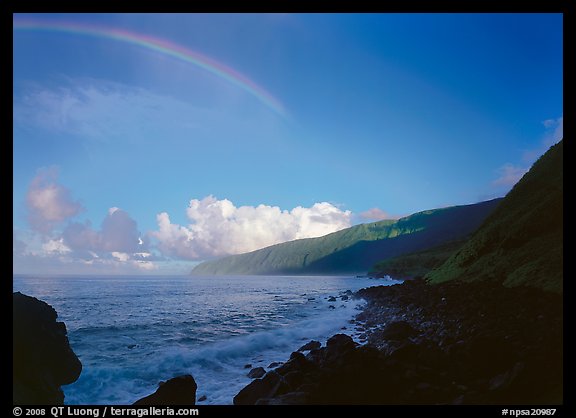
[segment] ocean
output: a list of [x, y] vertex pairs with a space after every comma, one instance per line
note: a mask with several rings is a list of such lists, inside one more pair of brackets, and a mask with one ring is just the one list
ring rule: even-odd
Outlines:
[[[394, 281], [352, 277], [250, 276], [199, 277], [193, 276], [36, 277], [31, 276], [13, 276], [13, 290], [38, 298], [52, 305], [66, 324], [71, 346], [83, 364], [81, 376], [75, 383], [63, 387], [66, 404], [129, 404], [155, 391], [159, 382], [183, 374], [192, 374], [198, 384], [197, 397], [207, 396], [200, 404], [231, 404], [235, 394], [252, 380], [246, 376], [249, 370], [246, 366], [267, 368], [270, 363], [287, 361], [291, 352], [312, 339], [325, 343], [327, 338], [337, 333], [346, 333], [358, 339], [358, 332], [351, 322], [363, 302], [339, 297], [347, 290], [355, 291], [364, 287], [395, 283]], [[328, 302], [330, 296], [338, 297], [336, 302]]]

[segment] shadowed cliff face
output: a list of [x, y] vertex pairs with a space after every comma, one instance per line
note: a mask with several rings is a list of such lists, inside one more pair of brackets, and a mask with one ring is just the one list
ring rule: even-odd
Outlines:
[[78, 379], [82, 369], [81, 363], [70, 347], [65, 323], [56, 321], [57, 313], [49, 304], [16, 291], [13, 295], [13, 404], [64, 404], [64, 395], [60, 386], [72, 383]]

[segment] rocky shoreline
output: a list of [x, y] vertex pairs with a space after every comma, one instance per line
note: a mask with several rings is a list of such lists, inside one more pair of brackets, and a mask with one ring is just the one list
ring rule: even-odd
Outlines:
[[287, 362], [253, 381], [235, 396], [234, 404], [529, 404], [562, 404], [563, 353], [562, 348], [562, 296], [529, 288], [506, 288], [494, 283], [464, 283], [453, 282], [431, 286], [419, 279], [398, 285], [373, 287], [361, 290], [355, 295], [368, 301], [365, 309], [357, 316], [356, 325], [364, 330], [362, 337], [366, 344], [358, 345], [348, 335], [338, 334], [328, 340], [326, 346], [293, 353]]
[[[506, 288], [494, 283], [467, 283], [451, 282], [430, 286], [422, 280], [411, 280], [401, 284], [365, 288], [355, 294], [344, 292], [339, 299], [362, 298], [368, 302], [353, 322], [361, 344], [344, 334], [331, 336], [324, 347], [317, 341], [311, 341], [292, 353], [288, 361], [250, 370], [248, 374], [254, 379], [234, 397], [234, 405], [346, 404], [353, 405], [482, 404], [528, 405], [561, 404], [563, 400], [563, 295], [530, 288]], [[47, 303], [14, 292], [13, 319], [14, 354], [13, 404], [62, 404], [64, 399], [60, 386], [76, 381], [82, 366], [68, 344], [65, 325], [56, 321], [57, 314]], [[156, 392], [137, 401], [137, 405], [156, 405], [196, 404], [196, 385], [193, 376], [185, 375], [161, 382]]]

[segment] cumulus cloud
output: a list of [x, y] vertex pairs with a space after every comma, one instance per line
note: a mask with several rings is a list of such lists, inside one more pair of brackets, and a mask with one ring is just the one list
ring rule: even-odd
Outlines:
[[82, 223], [77, 222], [71, 223], [64, 229], [61, 240], [62, 244], [71, 251], [70, 256], [81, 261], [90, 268], [129, 271], [130, 268], [138, 270], [153, 270], [157, 267], [154, 262], [160, 259], [150, 252], [148, 237], [141, 236], [136, 221], [132, 219], [127, 212], [117, 207], [111, 207], [102, 223], [100, 230], [95, 230], [89, 221]]
[[190, 260], [197, 260], [218, 256], [248, 252], [279, 243], [297, 239], [316, 237], [343, 229], [351, 225], [351, 212], [342, 210], [327, 202], [317, 203], [308, 208], [298, 207], [291, 210], [282, 210], [278, 207], [265, 205], [236, 207], [232, 202], [226, 199], [220, 200], [211, 195], [200, 200], [196, 199], [191, 200], [186, 212], [191, 224], [184, 226], [172, 223], [168, 213], [164, 212], [157, 215], [158, 230], [151, 233], [158, 241], [158, 247], [164, 254], [172, 257]]
[[399, 217], [393, 216], [379, 208], [372, 208], [359, 214], [360, 219], [364, 221], [372, 222], [377, 221], [389, 219], [397, 219]]
[[31, 237], [27, 243], [14, 236], [13, 251], [13, 260], [14, 268], [21, 272], [85, 273], [120, 274], [127, 274], [139, 271], [151, 271], [157, 268], [156, 261], [162, 259], [150, 253], [148, 239], [140, 237], [136, 222], [124, 211], [117, 208], [112, 208], [104, 220], [100, 230], [93, 229], [89, 220], [83, 223], [73, 222], [68, 224], [61, 233], [54, 232], [51, 237], [41, 236], [37, 233]]
[[147, 243], [142, 240], [135, 221], [130, 217], [128, 213], [118, 208], [111, 208], [105, 218], [99, 231], [93, 229], [91, 223], [87, 221], [83, 223], [75, 222], [69, 224], [64, 230], [62, 236], [64, 244], [71, 249], [77, 251], [81, 251], [131, 253], [141, 252], [147, 249]]
[[142, 270], [151, 270], [156, 268], [155, 261], [161, 259], [150, 252], [148, 238], [140, 234], [136, 223], [127, 212], [117, 207], [110, 208], [99, 229], [94, 229], [90, 221], [76, 222], [71, 219], [85, 209], [73, 199], [70, 191], [57, 182], [58, 170], [53, 167], [40, 171], [32, 181], [26, 196], [26, 204], [31, 230], [27, 232], [24, 241], [21, 233], [13, 232], [13, 262], [15, 271], [46, 272], [75, 272], [126, 273]]
[[57, 184], [58, 174], [57, 168], [52, 167], [47, 169], [42, 169], [31, 182], [26, 197], [26, 204], [28, 212], [28, 220], [31, 227], [36, 231], [46, 234], [50, 233], [57, 225], [75, 216], [84, 210], [82, 206], [78, 201], [74, 201], [71, 196], [70, 191], [62, 185]]
[[42, 249], [47, 253], [64, 254], [71, 252], [70, 248], [65, 245], [62, 238], [58, 238], [60, 239], [51, 239], [46, 242], [42, 245]]

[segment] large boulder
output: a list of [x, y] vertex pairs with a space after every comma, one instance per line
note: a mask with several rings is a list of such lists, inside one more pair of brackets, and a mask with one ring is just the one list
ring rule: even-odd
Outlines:
[[298, 351], [308, 351], [318, 349], [321, 347], [321, 343], [319, 341], [311, 340], [311, 341], [305, 344], [298, 349]]
[[246, 375], [250, 378], [254, 379], [263, 377], [266, 373], [265, 369], [262, 367], [258, 367], [250, 370], [250, 372]]
[[183, 375], [168, 380], [164, 382], [160, 382], [157, 390], [152, 394], [140, 399], [133, 404], [136, 405], [195, 405], [197, 385], [194, 379], [191, 375]]
[[389, 324], [382, 330], [381, 334], [381, 338], [389, 340], [403, 341], [413, 336], [418, 334], [418, 331], [414, 328], [406, 321], [397, 321]]
[[283, 377], [275, 371], [270, 371], [261, 379], [255, 379], [250, 384], [245, 387], [234, 397], [233, 401], [234, 405], [254, 405], [259, 399], [266, 398], [271, 398], [284, 393], [288, 387]]
[[72, 383], [78, 379], [82, 369], [81, 363], [69, 345], [66, 327], [63, 322], [57, 322], [57, 312], [47, 303], [16, 291], [13, 295], [13, 404], [26, 405], [42, 404], [46, 405], [63, 404], [64, 396], [61, 386]]

